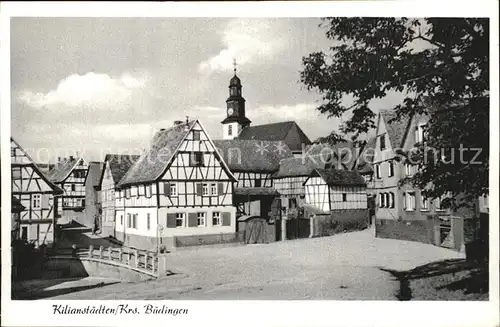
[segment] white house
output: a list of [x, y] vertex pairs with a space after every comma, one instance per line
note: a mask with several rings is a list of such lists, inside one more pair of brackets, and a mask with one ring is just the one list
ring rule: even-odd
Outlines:
[[123, 205], [123, 214], [117, 212], [116, 236], [126, 244], [141, 248], [151, 248], [164, 244], [169, 248], [176, 246], [175, 242], [189, 244], [209, 243], [224, 239], [236, 237], [236, 208], [232, 205], [233, 183], [237, 181], [230, 171], [205, 130], [198, 120], [182, 122], [177, 121], [173, 127], [161, 130], [154, 136], [151, 148], [134, 163], [119, 183], [115, 202], [117, 208]]

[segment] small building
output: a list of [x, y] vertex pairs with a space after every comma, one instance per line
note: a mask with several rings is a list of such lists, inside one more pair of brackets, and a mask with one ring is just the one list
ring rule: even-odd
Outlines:
[[57, 205], [56, 196], [61, 195], [63, 191], [48, 179], [40, 170], [25, 150], [11, 137], [11, 192], [13, 197], [18, 200], [25, 210], [14, 216], [19, 219], [16, 225], [18, 225], [19, 238], [28, 242], [33, 243], [37, 246], [53, 243], [55, 239], [54, 231], [56, 220], [59, 214], [59, 206]]
[[305, 203], [311, 205], [324, 212], [335, 212], [338, 214], [346, 212], [348, 214], [354, 210], [361, 210], [366, 211], [367, 207], [367, 197], [366, 184], [363, 178], [358, 172], [345, 170], [331, 169], [315, 169], [304, 183], [305, 189]]
[[123, 219], [125, 210], [124, 205], [124, 199], [116, 197], [117, 193], [116, 187], [126, 173], [139, 158], [139, 155], [125, 154], [106, 154], [104, 161], [104, 167], [99, 184], [100, 190], [100, 199], [102, 211], [100, 225], [101, 234], [104, 236], [115, 236], [116, 226], [117, 219]]
[[59, 158], [57, 164], [48, 172], [47, 177], [55, 184], [63, 190], [63, 194], [57, 197], [58, 207], [61, 208], [61, 219], [60, 223], [68, 223], [74, 220], [80, 222], [85, 221], [85, 215], [84, 211], [85, 207], [85, 181], [87, 174], [88, 166], [86, 162], [83, 158], [76, 158], [72, 156], [68, 158]]
[[96, 231], [101, 231], [102, 227], [101, 219], [102, 213], [101, 201], [100, 196], [100, 182], [102, 178], [104, 163], [100, 162], [89, 162], [89, 166], [86, 177], [85, 182], [85, 220], [81, 222], [84, 225], [92, 228]]
[[182, 122], [177, 120], [171, 128], [159, 130], [154, 137], [151, 148], [140, 156], [117, 185], [119, 189], [116, 199], [124, 202], [124, 213], [116, 221], [116, 237], [127, 245], [142, 248], [154, 249], [163, 245], [170, 249], [179, 246], [224, 242], [238, 239], [236, 233], [236, 210], [233, 204], [233, 184], [237, 181], [222, 158], [206, 131], [198, 120]]

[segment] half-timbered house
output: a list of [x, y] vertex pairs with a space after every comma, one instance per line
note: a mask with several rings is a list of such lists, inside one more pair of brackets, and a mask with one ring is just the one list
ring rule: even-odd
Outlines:
[[86, 162], [83, 158], [75, 158], [72, 156], [60, 160], [47, 174], [49, 179], [63, 190], [63, 194], [57, 197], [58, 207], [61, 208], [61, 214], [62, 222], [80, 221], [84, 221], [85, 197], [85, 181], [87, 174], [88, 166]]
[[85, 220], [81, 222], [84, 225], [92, 228], [96, 231], [100, 231], [102, 226], [101, 225], [100, 218], [102, 211], [100, 195], [100, 184], [101, 178], [103, 171], [104, 163], [100, 162], [89, 162], [89, 166], [86, 177], [85, 182]]
[[359, 173], [355, 171], [332, 169], [315, 169], [307, 179], [304, 184], [305, 188], [305, 203], [311, 205], [324, 212], [330, 212], [334, 211], [338, 214], [343, 214], [348, 215], [355, 210], [367, 210], [367, 197], [366, 184], [363, 178]]
[[151, 148], [136, 161], [118, 184], [119, 190], [118, 200], [124, 201], [124, 215], [117, 220], [116, 229], [117, 238], [123, 240], [125, 244], [143, 248], [152, 248], [162, 243], [170, 247], [178, 245], [216, 242], [236, 237], [236, 210], [232, 203], [233, 191], [233, 184], [236, 180], [219, 153], [206, 131], [198, 120], [182, 122], [177, 121], [173, 127], [161, 130], [154, 136]]
[[11, 137], [11, 175], [12, 173], [11, 186], [12, 196], [16, 198], [25, 209], [19, 215], [19, 238], [37, 245], [48, 244], [54, 242], [54, 228], [56, 220], [59, 214], [59, 208], [55, 200], [55, 196], [61, 194], [62, 190], [49, 180], [38, 168], [34, 162], [19, 144]]
[[105, 156], [103, 173], [101, 176], [100, 187], [101, 206], [102, 210], [101, 221], [101, 235], [111, 235], [115, 236], [116, 225], [117, 221], [123, 221], [125, 215], [124, 198], [118, 197], [118, 193], [116, 189], [118, 184], [133, 164], [139, 159], [139, 155], [123, 154], [108, 154]]

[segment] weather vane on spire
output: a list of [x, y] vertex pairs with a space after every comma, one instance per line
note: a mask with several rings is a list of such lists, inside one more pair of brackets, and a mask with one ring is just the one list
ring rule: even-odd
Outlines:
[[235, 58], [233, 58], [234, 73], [236, 76], [237, 67], [237, 63]]

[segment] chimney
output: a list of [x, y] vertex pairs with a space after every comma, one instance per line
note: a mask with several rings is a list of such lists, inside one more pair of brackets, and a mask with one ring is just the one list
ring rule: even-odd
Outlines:
[[186, 124], [184, 130], [187, 132], [189, 129], [189, 118], [190, 117], [186, 116]]
[[74, 159], [75, 158], [71, 155], [70, 157], [69, 155], [69, 161], [73, 161]]

